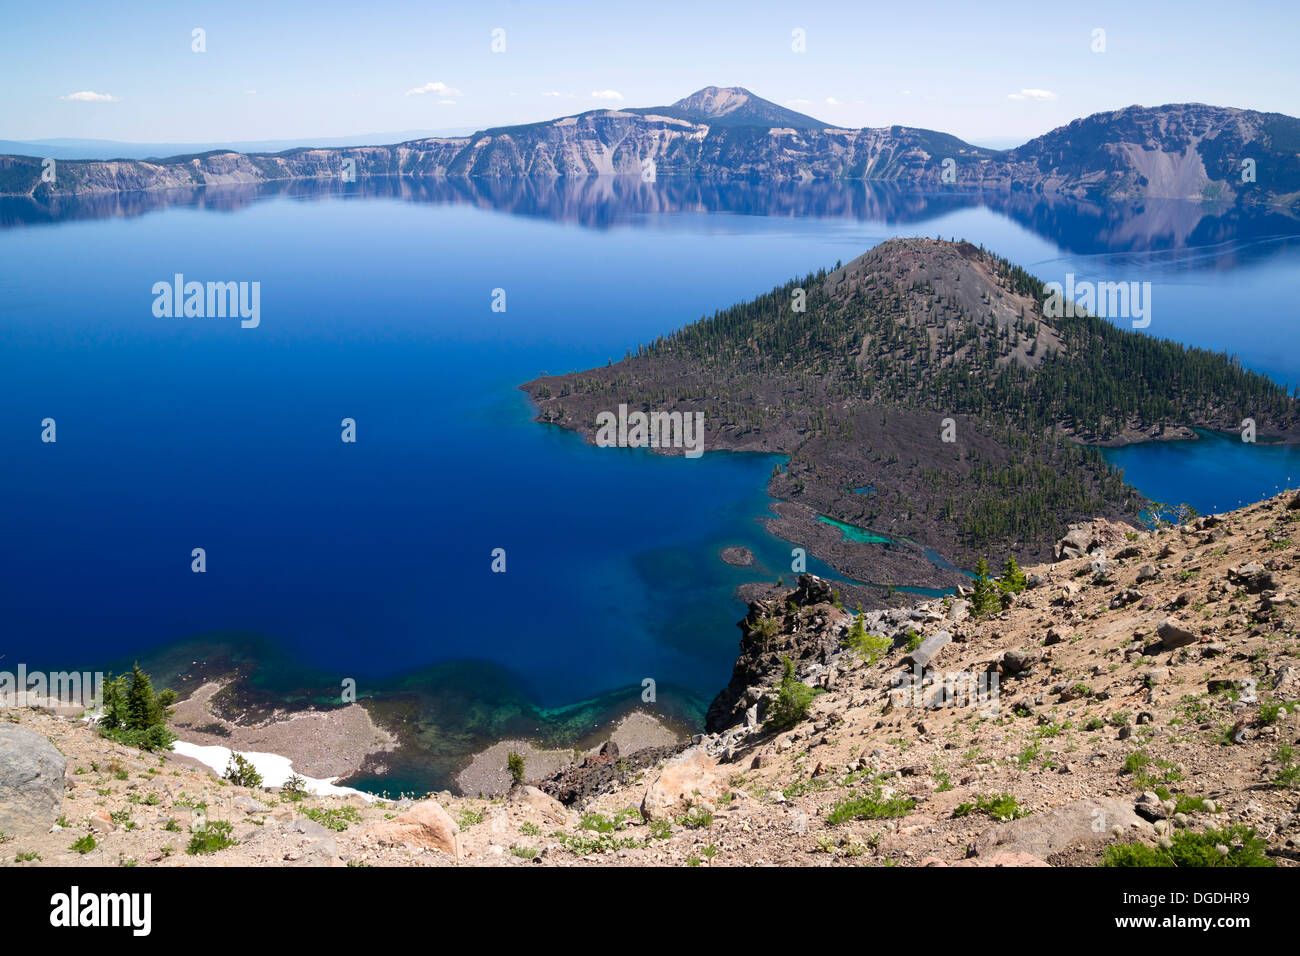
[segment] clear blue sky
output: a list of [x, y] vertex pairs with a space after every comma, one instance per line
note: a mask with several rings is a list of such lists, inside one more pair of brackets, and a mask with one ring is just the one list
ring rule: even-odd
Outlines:
[[[1195, 101], [1300, 114], [1300, 1], [1054, 3], [1048, 2], [788, 2], [481, 2], [450, 4], [367, 2], [143, 2], [120, 3], [8, 3], [0, 45], [0, 140], [66, 137], [172, 142], [305, 138], [412, 129], [475, 128], [538, 120], [603, 106], [665, 105], [705, 85], [736, 85], [833, 123], [846, 126], [913, 125], [949, 131], [968, 139], [1028, 138], [1082, 115], [1129, 105]], [[1090, 52], [1094, 27], [1106, 30], [1106, 53]], [[191, 30], [205, 29], [207, 52], [191, 52]], [[506, 52], [491, 52], [492, 29], [505, 29]], [[791, 50], [795, 28], [806, 30], [806, 52]]]

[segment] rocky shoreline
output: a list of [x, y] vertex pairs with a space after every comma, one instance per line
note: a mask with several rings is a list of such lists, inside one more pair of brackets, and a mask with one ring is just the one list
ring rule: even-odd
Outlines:
[[[609, 743], [574, 764], [511, 786], [497, 799], [440, 794], [428, 799], [368, 802], [354, 795], [293, 797], [276, 788], [238, 786], [175, 756], [148, 754], [100, 737], [84, 724], [35, 706], [8, 712], [0, 723], [0, 862], [10, 865], [773, 866], [1080, 866], [1107, 860], [1153, 861], [1198, 845], [1232, 865], [1300, 866], [1299, 772], [1293, 747], [1300, 743], [1300, 580], [1292, 532], [1300, 518], [1300, 496], [1290, 494], [1176, 527], [1144, 530], [1105, 521], [1081, 523], [1058, 543], [1056, 561], [1026, 569], [1026, 586], [980, 614], [963, 597], [865, 613], [855, 638], [855, 616], [834, 604], [830, 583], [806, 575], [796, 587], [748, 608], [732, 680], [713, 703], [706, 734], [630, 752]], [[220, 847], [184, 852], [215, 823], [229, 837]], [[653, 728], [648, 715], [623, 722], [635, 737]], [[789, 711], [791, 686], [802, 707]]]

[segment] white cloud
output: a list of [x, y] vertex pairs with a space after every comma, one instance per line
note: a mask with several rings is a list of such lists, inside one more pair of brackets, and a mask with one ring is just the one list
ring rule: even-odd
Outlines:
[[825, 101], [827, 105], [835, 106], [839, 105], [839, 101], [833, 97], [827, 97]]
[[463, 94], [460, 90], [450, 87], [446, 83], [440, 82], [430, 82], [418, 87], [406, 91], [405, 96], [429, 94], [436, 94], [446, 97], [451, 97], [462, 96]]
[[546, 97], [559, 97], [563, 95], [558, 91], [551, 90], [553, 91], [542, 91], [540, 95]]
[[107, 94], [103, 94], [91, 91], [79, 91], [60, 97], [65, 101], [88, 102], [118, 102], [120, 98]]
[[1021, 89], [1019, 93], [1008, 94], [1008, 98], [1014, 100], [1025, 100], [1046, 101], [1055, 100], [1058, 98], [1056, 93], [1046, 90], [1038, 89]]
[[624, 98], [622, 94], [614, 90], [608, 89], [600, 91], [594, 91], [590, 94], [592, 98], [603, 100], [609, 100], [622, 101]]
[[256, 95], [257, 91], [254, 89], [246, 89], [242, 92], [247, 95]]
[[456, 101], [449, 99], [442, 99], [438, 101], [438, 105], [456, 105]]

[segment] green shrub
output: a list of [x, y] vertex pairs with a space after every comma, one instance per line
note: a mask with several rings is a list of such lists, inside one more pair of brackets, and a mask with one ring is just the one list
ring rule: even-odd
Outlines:
[[685, 815], [678, 817], [676, 823], [688, 829], [699, 829], [711, 826], [714, 818], [712, 813], [701, 808], [692, 808]]
[[224, 779], [235, 785], [252, 788], [260, 788], [263, 784], [263, 778], [250, 761], [238, 752], [232, 752], [227, 768], [224, 774]]
[[305, 778], [293, 772], [281, 787], [280, 794], [282, 799], [292, 802], [299, 802], [307, 796], [307, 790]]
[[130, 746], [149, 751], [168, 750], [177, 738], [165, 725], [177, 696], [171, 689], [155, 693], [150, 677], [135, 664], [131, 675], [109, 676], [104, 685], [102, 702], [103, 714], [97, 725], [101, 735]]
[[807, 718], [811, 702], [821, 691], [795, 680], [793, 662], [787, 657], [782, 657], [784, 672], [779, 688], [777, 696], [771, 707], [767, 720], [768, 726], [772, 731], [777, 732], [791, 728]]
[[953, 811], [953, 817], [958, 818], [977, 813], [983, 813], [996, 820], [1005, 822], [1021, 818], [1029, 815], [1029, 811], [1019, 806], [1016, 798], [1012, 795], [1003, 793], [978, 798], [973, 802], [962, 803]]
[[835, 804], [826, 817], [828, 823], [834, 825], [852, 820], [867, 819], [883, 819], [905, 816], [915, 805], [916, 801], [909, 797], [897, 797], [883, 798], [881, 789], [877, 788], [869, 795], [862, 795], [843, 798]]
[[1003, 593], [1021, 593], [1027, 586], [1027, 578], [1013, 556], [1008, 556], [1002, 574], [996, 582], [999, 589]]
[[890, 649], [892, 645], [890, 640], [882, 636], [871, 635], [866, 632], [865, 625], [862, 615], [862, 607], [859, 603], [857, 616], [848, 633], [842, 642], [842, 646], [850, 650], [863, 659], [869, 664], [873, 664], [885, 655]]
[[303, 815], [329, 829], [338, 832], [346, 830], [349, 824], [362, 822], [359, 812], [355, 807], [325, 808], [308, 808], [303, 810]]
[[78, 853], [83, 855], [95, 849], [97, 845], [96, 841], [91, 835], [87, 835], [80, 838], [71, 845], [70, 849]]
[[191, 836], [186, 851], [188, 855], [200, 855], [213, 853], [237, 845], [237, 841], [232, 838], [232, 824], [227, 821], [211, 821], [191, 829]]
[[507, 755], [507, 767], [514, 783], [522, 783], [525, 778], [525, 761], [522, 755], [512, 751]]
[[[1220, 830], [1210, 829], [1201, 834], [1181, 829], [1171, 836], [1169, 847], [1153, 847], [1137, 842], [1112, 845], [1107, 848], [1099, 865], [1105, 867], [1271, 867], [1276, 864], [1265, 855], [1266, 844], [1252, 829], [1239, 824]], [[1228, 852], [1225, 856], [1218, 850], [1219, 846], [1227, 847]]]
[[971, 600], [971, 611], [976, 616], [983, 616], [1001, 610], [1000, 590], [990, 576], [987, 562], [982, 555], [977, 562]]

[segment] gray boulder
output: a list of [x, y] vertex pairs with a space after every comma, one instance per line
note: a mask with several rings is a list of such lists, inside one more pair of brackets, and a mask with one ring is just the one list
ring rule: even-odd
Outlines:
[[1098, 849], [1118, 836], [1123, 839], [1149, 834], [1152, 829], [1134, 812], [1133, 803], [1106, 797], [1092, 799], [1086, 798], [1014, 821], [995, 825], [978, 838], [975, 845], [976, 855], [984, 857], [1007, 852], [1023, 852], [1043, 860], [1068, 848], [1087, 846]]
[[0, 723], [0, 830], [11, 836], [32, 835], [47, 831], [60, 815], [65, 783], [66, 758], [43, 736], [29, 729], [8, 723]]
[[938, 631], [923, 641], [918, 648], [902, 661], [906, 665], [911, 664], [921, 668], [927, 667], [936, 654], [945, 646], [951, 642], [951, 634], [946, 631]]
[[1157, 633], [1160, 639], [1160, 644], [1163, 649], [1174, 649], [1195, 643], [1198, 639], [1197, 635], [1174, 618], [1170, 617], [1160, 621], [1157, 627]]

